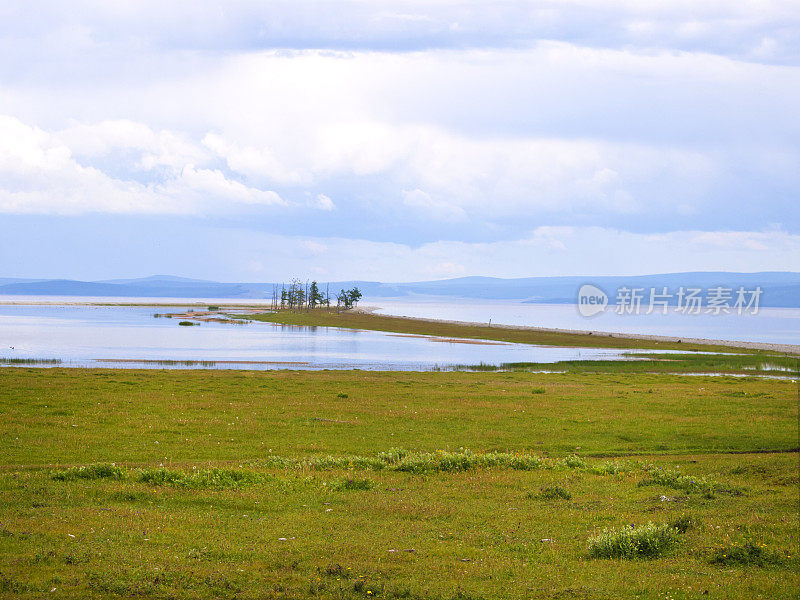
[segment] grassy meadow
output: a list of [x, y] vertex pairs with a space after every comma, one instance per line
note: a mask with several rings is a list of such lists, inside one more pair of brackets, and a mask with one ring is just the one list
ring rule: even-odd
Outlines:
[[798, 598], [798, 384], [785, 380], [615, 372], [534, 373], [524, 369], [495, 372], [446, 372], [137, 370], [0, 367], [0, 455], [0, 597], [311, 598], [660, 598]]

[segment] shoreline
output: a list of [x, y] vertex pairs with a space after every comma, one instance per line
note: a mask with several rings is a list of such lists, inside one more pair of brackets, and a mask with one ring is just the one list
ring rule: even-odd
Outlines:
[[0, 300], [0, 306], [95, 306], [118, 307], [207, 307], [210, 305], [228, 309], [233, 308], [250, 308], [262, 310], [270, 310], [270, 303], [233, 303], [227, 304], [218, 301], [194, 302], [139, 302], [77, 301], [73, 302], [69, 301], [26, 301], [16, 300], [10, 301]]
[[[380, 306], [367, 305], [352, 308], [348, 312], [358, 314], [380, 316], [403, 320], [468, 327], [490, 327], [494, 329], [514, 331], [528, 331], [537, 333], [605, 337], [656, 342], [690, 344], [713, 346], [725, 346], [750, 350], [765, 350], [800, 356], [800, 344], [792, 344], [765, 342], [753, 342], [741, 340], [727, 340], [678, 336], [666, 336], [651, 334], [624, 333], [593, 330], [567, 329], [522, 325], [494, 324], [489, 325], [483, 322], [477, 322], [417, 317], [379, 313]], [[72, 302], [58, 301], [30, 301], [14, 300], [8, 301], [0, 300], [0, 306], [95, 306], [118, 307], [204, 307], [215, 305], [212, 301], [202, 302], [197, 301], [180, 303], [172, 302], [156, 303], [81, 301]], [[245, 309], [259, 311], [272, 312], [271, 305], [267, 303], [229, 303], [218, 302], [220, 309], [213, 312], [223, 312], [227, 310]]]
[[350, 309], [354, 312], [372, 315], [385, 316], [412, 321], [418, 321], [447, 324], [461, 326], [487, 326], [498, 329], [528, 331], [534, 332], [605, 337], [615, 337], [619, 339], [627, 339], [674, 343], [682, 343], [715, 346], [728, 346], [754, 350], [765, 350], [792, 354], [800, 356], [800, 344], [787, 344], [763, 342], [755, 342], [674, 336], [664, 336], [648, 334], [622, 333], [608, 332], [593, 330], [582, 330], [551, 328], [533, 326], [498, 324], [487, 325], [487, 323], [403, 316], [375, 312], [382, 309], [378, 306], [364, 306]]

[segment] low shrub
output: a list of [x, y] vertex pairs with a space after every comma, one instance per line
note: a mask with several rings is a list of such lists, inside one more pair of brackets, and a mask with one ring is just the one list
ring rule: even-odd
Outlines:
[[476, 452], [466, 449], [455, 451], [417, 452], [396, 447], [372, 456], [345, 455], [341, 456], [330, 455], [300, 458], [282, 457], [271, 455], [252, 461], [262, 467], [273, 468], [323, 470], [385, 470], [421, 474], [437, 472], [460, 472], [478, 469], [496, 468], [529, 471], [540, 469], [559, 470], [575, 470], [597, 475], [611, 475], [644, 471], [648, 478], [640, 482], [639, 486], [652, 485], [664, 485], [690, 491], [701, 491], [713, 497], [714, 492], [735, 494], [742, 492], [727, 489], [706, 479], [684, 476], [677, 472], [657, 468], [652, 465], [623, 460], [610, 460], [600, 463], [593, 463], [582, 457], [574, 454], [560, 459], [544, 457], [524, 452]]
[[577, 455], [572, 454], [563, 459], [563, 464], [567, 467], [573, 469], [586, 469], [588, 465], [587, 464], [585, 459]]
[[401, 448], [396, 448], [392, 447], [387, 451], [379, 453], [378, 458], [383, 462], [388, 465], [393, 465], [398, 463], [402, 461], [410, 453], [406, 450]]
[[637, 527], [625, 527], [621, 529], [606, 529], [599, 535], [589, 539], [588, 551], [591, 558], [622, 558], [627, 559], [656, 557], [676, 544], [679, 533], [677, 529], [668, 524], [655, 525], [651, 522], [645, 525]]
[[715, 497], [715, 484], [709, 481], [705, 478], [701, 478], [684, 475], [676, 471], [660, 469], [654, 469], [648, 472], [649, 478], [639, 482], [638, 486], [660, 485], [674, 489], [682, 490], [691, 493], [701, 493], [704, 497], [709, 498]]
[[534, 470], [542, 467], [544, 463], [542, 458], [534, 455], [505, 453], [500, 452], [478, 453], [465, 450], [458, 452], [415, 453], [406, 455], [391, 466], [393, 470], [412, 473], [443, 472], [459, 472], [482, 468], [502, 467], [517, 470]]
[[612, 475], [620, 473], [626, 473], [632, 471], [633, 467], [630, 463], [623, 461], [607, 461], [597, 465], [592, 465], [587, 467], [587, 472], [598, 475]]
[[305, 467], [317, 470], [330, 470], [334, 469], [359, 470], [380, 470], [385, 467], [385, 463], [378, 458], [358, 456], [327, 456], [305, 459], [298, 462], [291, 459], [285, 459], [285, 466]]

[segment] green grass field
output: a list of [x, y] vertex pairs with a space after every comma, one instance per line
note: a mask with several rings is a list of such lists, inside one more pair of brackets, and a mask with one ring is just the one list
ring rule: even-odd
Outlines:
[[0, 597], [309, 598], [798, 598], [798, 384], [784, 380], [614, 372], [533, 373], [526, 371], [428, 373], [340, 371], [121, 370], [0, 367], [0, 455]]

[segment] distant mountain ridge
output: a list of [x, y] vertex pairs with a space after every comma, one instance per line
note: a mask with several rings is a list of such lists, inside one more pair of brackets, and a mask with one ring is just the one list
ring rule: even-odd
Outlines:
[[[648, 293], [650, 288], [675, 290], [679, 287], [707, 289], [718, 286], [735, 290], [741, 286], [749, 290], [759, 287], [763, 290], [760, 306], [800, 308], [800, 272], [737, 273], [733, 272], [689, 272], [635, 276], [562, 276], [507, 279], [475, 276], [441, 280], [404, 283], [386, 283], [367, 281], [342, 281], [319, 284], [322, 291], [329, 285], [332, 297], [339, 290], [358, 286], [365, 298], [416, 297], [462, 298], [492, 300], [511, 300], [529, 303], [575, 303], [579, 286], [590, 283], [604, 290], [613, 304], [617, 289], [624, 286], [642, 288]], [[0, 278], [0, 295], [135, 297], [270, 299], [275, 283], [226, 283], [164, 275], [156, 275], [142, 278], [83, 281], [61, 279], [38, 279]]]

